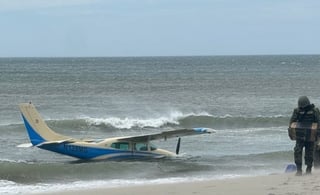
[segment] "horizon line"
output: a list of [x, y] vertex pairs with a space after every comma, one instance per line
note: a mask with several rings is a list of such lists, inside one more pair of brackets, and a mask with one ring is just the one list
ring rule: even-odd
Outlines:
[[0, 59], [9, 58], [145, 58], [164, 57], [226, 57], [230, 56], [230, 57], [234, 56], [235, 57], [240, 56], [238, 57], [245, 56], [313, 56], [320, 55], [320, 53], [318, 54], [313, 53], [315, 54], [309, 53], [311, 54], [239, 54], [211, 55], [145, 55], [137, 56], [132, 55], [124, 56], [126, 55], [120, 56], [121, 55], [117, 56], [0, 56]]

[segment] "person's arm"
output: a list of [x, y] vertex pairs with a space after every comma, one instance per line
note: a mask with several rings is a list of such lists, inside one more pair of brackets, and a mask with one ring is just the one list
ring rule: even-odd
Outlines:
[[298, 116], [298, 110], [296, 109], [294, 109], [293, 113], [290, 119], [289, 127], [290, 127], [291, 123], [296, 122], [297, 122]]
[[318, 108], [315, 108], [315, 121], [318, 125], [317, 126], [317, 137], [319, 137], [320, 135], [320, 112]]
[[295, 140], [296, 138], [296, 134], [294, 128], [291, 128], [293, 122], [297, 122], [298, 116], [298, 109], [294, 109], [292, 116], [291, 116], [289, 125], [288, 130], [288, 135], [291, 140]]

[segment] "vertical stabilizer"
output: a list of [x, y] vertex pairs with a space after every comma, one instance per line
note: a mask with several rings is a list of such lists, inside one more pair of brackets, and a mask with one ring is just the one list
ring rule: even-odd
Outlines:
[[33, 145], [37, 145], [43, 142], [48, 141], [52, 141], [68, 139], [69, 137], [64, 136], [57, 133], [50, 129], [40, 115], [33, 104], [31, 103], [24, 103], [19, 105], [23, 120], [31, 142]]

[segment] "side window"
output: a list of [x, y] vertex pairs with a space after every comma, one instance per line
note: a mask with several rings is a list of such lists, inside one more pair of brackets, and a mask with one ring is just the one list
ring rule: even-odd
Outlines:
[[129, 143], [125, 142], [119, 142], [115, 143], [112, 143], [111, 146], [112, 148], [124, 150], [129, 150]]
[[128, 150], [129, 148], [129, 144], [127, 143], [120, 143], [120, 147], [118, 147], [122, 150]]
[[135, 143], [135, 150], [140, 151], [148, 151], [148, 147], [146, 143]]

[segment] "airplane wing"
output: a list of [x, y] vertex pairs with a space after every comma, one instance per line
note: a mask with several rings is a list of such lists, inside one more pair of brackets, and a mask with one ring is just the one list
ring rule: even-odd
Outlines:
[[174, 137], [178, 137], [194, 135], [205, 134], [214, 133], [215, 131], [211, 129], [207, 128], [195, 128], [191, 129], [180, 129], [176, 130], [164, 131], [160, 133], [154, 134], [144, 135], [138, 136], [134, 136], [126, 137], [118, 139], [119, 140], [127, 141], [142, 142], [155, 140], [172, 138]]

